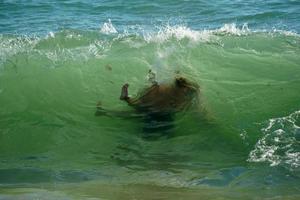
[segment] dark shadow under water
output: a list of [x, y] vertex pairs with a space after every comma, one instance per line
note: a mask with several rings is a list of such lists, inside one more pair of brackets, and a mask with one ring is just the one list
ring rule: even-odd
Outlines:
[[100, 107], [97, 107], [97, 109], [95, 113], [95, 116], [101, 116], [113, 118], [120, 118], [126, 120], [135, 120], [142, 125], [141, 132], [141, 137], [148, 140], [155, 140], [161, 138], [169, 138], [173, 136], [173, 131], [175, 127], [175, 117], [176, 113], [174, 112], [150, 112], [128, 111], [109, 111]]
[[175, 114], [173, 113], [149, 113], [142, 117], [144, 118], [143, 119], [142, 138], [149, 140], [153, 140], [161, 138], [169, 138], [173, 136], [173, 130], [175, 127]]

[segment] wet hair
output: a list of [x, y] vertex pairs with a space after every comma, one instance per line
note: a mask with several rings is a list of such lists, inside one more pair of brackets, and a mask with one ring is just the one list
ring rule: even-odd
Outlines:
[[181, 77], [179, 77], [175, 79], [175, 83], [177, 87], [185, 87], [189, 85], [190, 85], [185, 78]]

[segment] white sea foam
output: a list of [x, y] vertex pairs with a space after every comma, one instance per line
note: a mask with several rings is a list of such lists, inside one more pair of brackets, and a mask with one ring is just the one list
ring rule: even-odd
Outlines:
[[283, 30], [277, 29], [273, 29], [272, 33], [273, 31], [273, 33], [277, 33], [287, 36], [299, 36], [299, 34], [295, 33], [297, 32]]
[[249, 34], [252, 32], [249, 28], [247, 24], [244, 24], [244, 25], [240, 27], [236, 26], [237, 25], [233, 23], [231, 24], [225, 24], [221, 27], [217, 29], [207, 30], [206, 29], [202, 30], [193, 30], [185, 26], [177, 25], [176, 26], [172, 26], [168, 25], [163, 27], [160, 27], [158, 31], [153, 33], [145, 33], [143, 34], [144, 38], [147, 42], [163, 42], [169, 39], [173, 38], [179, 40], [181, 40], [185, 38], [192, 40], [190, 41], [199, 42], [197, 41], [204, 42], [214, 42], [218, 41], [218, 36], [221, 35], [225, 35], [244, 36]]
[[54, 34], [51, 30], [46, 37], [47, 38], [54, 38], [55, 36], [55, 32]]
[[[37, 37], [19, 36], [14, 38], [9, 38], [3, 37], [1, 34], [0, 41], [0, 64], [4, 63], [5, 62], [11, 57], [19, 53], [22, 53], [31, 51], [34, 47], [34, 46], [41, 40]], [[9, 61], [12, 62], [14, 61]]]
[[224, 24], [224, 26], [211, 32], [219, 34], [222, 33], [224, 33], [232, 35], [240, 36], [245, 35], [249, 35], [247, 34], [251, 33], [250, 29], [249, 29], [247, 24], [243, 24], [243, 26], [241, 28], [237, 27], [235, 23], [231, 23], [233, 24]]
[[296, 111], [290, 115], [285, 117], [270, 119], [265, 127], [261, 129], [263, 135], [261, 139], [259, 139], [254, 148], [249, 155], [248, 161], [253, 162], [266, 162], [270, 163], [270, 166], [274, 166], [281, 165], [286, 166], [290, 169], [298, 169], [300, 166], [300, 146], [299, 139], [300, 129], [299, 125], [300, 111]]
[[144, 33], [144, 39], [148, 42], [163, 42], [169, 39], [174, 38], [178, 40], [183, 40], [181, 39], [187, 38], [193, 41], [210, 41], [211, 37], [213, 37], [213, 36], [210, 31], [199, 31], [193, 30], [185, 26], [172, 26], [168, 25], [164, 27], [162, 27], [157, 31], [159, 32], [149, 33]]
[[106, 21], [102, 26], [100, 30], [101, 33], [108, 34], [113, 34], [118, 33], [116, 29], [113, 25], [110, 19], [109, 18], [107, 23]]
[[105, 54], [111, 47], [111, 43], [99, 40], [96, 40], [95, 42], [89, 45], [88, 49], [89, 53], [91, 53], [94, 57], [98, 58], [102, 58], [106, 56]]
[[[41, 41], [58, 37], [65, 37], [68, 39], [72, 39], [80, 40], [84, 37], [84, 33], [80, 34], [70, 31], [66, 31], [62, 34], [59, 32], [49, 32], [44, 38], [42, 37], [23, 36], [11, 37], [0, 35], [0, 64], [5, 63], [7, 59], [10, 62], [15, 62], [13, 59], [10, 61], [11, 57], [21, 52], [40, 51], [45, 51], [44, 55], [51, 60], [58, 61], [65, 58], [60, 58], [64, 55], [69, 55], [75, 58], [90, 57], [90, 56], [100, 58], [104, 56], [106, 51], [110, 49], [111, 43], [119, 40], [128, 44], [133, 48], [140, 48], [146, 45], [150, 42], [159, 43], [163, 43], [169, 40], [178, 40], [176, 41], [187, 40], [192, 45], [201, 42], [219, 45], [223, 47], [222, 38], [225, 35], [241, 37], [245, 37], [254, 33], [261, 32], [273, 34], [275, 33], [289, 36], [298, 37], [298, 34], [290, 31], [274, 30], [269, 31], [263, 30], [252, 30], [245, 24], [241, 26], [237, 26], [236, 24], [225, 24], [220, 28], [208, 30], [195, 30], [183, 25], [170, 26], [172, 25], [159, 26], [156, 30], [149, 30], [138, 25], [131, 26], [122, 33], [118, 33], [116, 28], [113, 25], [110, 19], [102, 25], [100, 32], [106, 34], [112, 34], [113, 38], [110, 40], [105, 39], [102, 41], [96, 38], [92, 39], [90, 43], [80, 47], [66, 48], [64, 53], [57, 49], [53, 50], [53, 49], [46, 50], [47, 47], [43, 50], [34, 47]], [[173, 50], [171, 45], [168, 49], [158, 49], [158, 56], [164, 57], [164, 54], [174, 51]], [[75, 52], [73, 54], [69, 52]]]

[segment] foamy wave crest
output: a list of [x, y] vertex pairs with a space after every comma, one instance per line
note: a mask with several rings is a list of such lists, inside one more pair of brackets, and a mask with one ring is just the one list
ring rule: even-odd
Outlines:
[[102, 26], [100, 30], [101, 33], [108, 34], [118, 33], [116, 29], [113, 25], [110, 19], [109, 18], [107, 23], [106, 21]]
[[299, 110], [286, 117], [270, 119], [266, 127], [261, 129], [264, 135], [256, 144], [254, 149], [250, 152], [248, 161], [253, 162], [266, 162], [270, 163], [270, 166], [274, 166], [281, 165], [286, 166], [290, 169], [299, 169], [300, 165], [300, 125], [299, 127], [300, 119], [300, 110]]
[[235, 23], [231, 23], [233, 24], [224, 24], [224, 26], [220, 28], [213, 31], [211, 32], [218, 34], [226, 34], [240, 36], [245, 35], [249, 35], [247, 34], [251, 33], [250, 29], [249, 29], [247, 24], [243, 24], [243, 26], [241, 28], [237, 27]]
[[46, 58], [45, 62], [50, 61], [53, 65], [52, 67], [67, 61], [83, 61], [87, 60], [91, 58], [102, 58], [106, 56], [106, 52], [110, 50], [112, 41], [110, 40], [103, 40], [96, 37], [84, 37], [86, 36], [73, 31], [63, 31], [61, 32], [55, 32], [57, 33], [50, 32], [44, 37], [39, 37], [19, 36], [15, 37], [7, 36], [0, 35], [0, 68], [7, 66], [5, 65], [14, 66], [18, 65], [19, 59], [18, 59], [23, 53], [27, 57], [31, 57], [34, 55], [38, 55], [42, 58]]
[[193, 41], [196, 41], [209, 42], [218, 40], [218, 35], [229, 35], [240, 36], [247, 35], [251, 32], [247, 25], [248, 24], [245, 24], [241, 27], [237, 27], [236, 24], [232, 23], [234, 24], [226, 24], [222, 27], [218, 29], [210, 30], [193, 30], [185, 26], [177, 25], [176, 26], [172, 26], [168, 25], [159, 29], [158, 32], [154, 33], [150, 33], [144, 34], [144, 39], [149, 42], [163, 42], [169, 39], [174, 38], [178, 40], [183, 40], [181, 39], [187, 38]]
[[167, 40], [171, 38], [175, 38], [178, 40], [180, 40], [184, 38], [188, 38], [194, 41], [198, 41], [201, 40], [205, 41], [209, 41], [211, 34], [209, 34], [209, 31], [195, 31], [190, 29], [190, 28], [183, 26], [169, 26], [168, 24], [168, 26], [161, 28], [158, 32], [153, 34], [149, 34], [149, 33], [144, 35], [144, 39], [149, 42], [149, 41], [162, 42]]
[[[225, 35], [241, 37], [239, 36], [247, 36], [252, 34], [263, 33], [278, 34], [288, 36], [299, 36], [298, 34], [290, 31], [275, 30], [252, 30], [249, 28], [247, 23], [239, 26], [234, 23], [229, 24], [224, 24], [221, 28], [214, 29], [194, 30], [190, 28], [183, 25], [174, 25], [176, 26], [167, 25], [158, 27], [156, 31], [142, 31], [140, 32], [146, 42], [156, 42], [161, 43], [171, 39], [175, 39], [179, 41], [183, 39], [188, 39], [194, 42], [210, 42], [220, 44], [221, 37]], [[136, 32], [132, 33], [126, 30], [121, 36], [126, 37], [131, 34], [138, 35], [140, 34]]]
[[294, 37], [298, 36], [299, 38], [299, 34], [295, 33], [297, 32], [283, 30], [273, 29], [273, 33], [278, 33], [282, 35], [289, 36], [296, 36]]
[[26, 52], [31, 51], [34, 47], [39, 41], [40, 39], [36, 37], [33, 37], [21, 36], [14, 38], [6, 37], [2, 35], [0, 35], [0, 64], [1, 64], [7, 61], [10, 61], [9, 58], [19, 53], [23, 53]]

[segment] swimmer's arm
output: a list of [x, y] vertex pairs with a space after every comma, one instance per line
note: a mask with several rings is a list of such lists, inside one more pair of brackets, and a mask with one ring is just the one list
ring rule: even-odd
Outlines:
[[129, 104], [127, 105], [134, 106], [139, 104], [139, 100], [136, 98], [132, 98], [128, 96], [128, 90], [129, 84], [127, 83], [123, 85], [121, 91], [120, 100], [125, 101]]
[[105, 109], [100, 106], [97, 106], [96, 109], [95, 116], [105, 116], [112, 117], [125, 118], [129, 119], [127, 118], [137, 118], [138, 116], [138, 114], [133, 111], [118, 111]]

